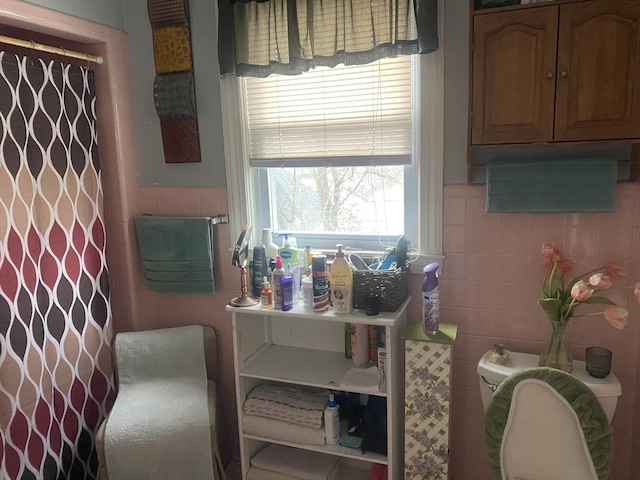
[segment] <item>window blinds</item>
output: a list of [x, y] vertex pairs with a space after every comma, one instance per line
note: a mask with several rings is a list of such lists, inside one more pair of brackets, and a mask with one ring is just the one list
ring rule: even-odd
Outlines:
[[370, 64], [329, 68], [323, 67], [295, 76], [272, 75], [266, 78], [244, 77], [242, 81], [249, 138], [250, 165], [264, 167], [282, 166], [289, 167], [348, 166], [407, 164], [411, 162], [412, 144], [412, 119], [411, 56], [401, 56], [396, 58], [386, 58]]

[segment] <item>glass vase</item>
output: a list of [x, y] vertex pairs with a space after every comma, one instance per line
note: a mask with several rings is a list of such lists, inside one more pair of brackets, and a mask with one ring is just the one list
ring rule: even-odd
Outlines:
[[547, 344], [540, 355], [539, 366], [544, 367], [548, 367], [558, 369], [570, 373], [573, 369], [573, 362], [570, 351], [570, 347], [565, 339], [565, 331], [569, 321], [562, 322], [550, 321], [552, 329], [551, 336]]

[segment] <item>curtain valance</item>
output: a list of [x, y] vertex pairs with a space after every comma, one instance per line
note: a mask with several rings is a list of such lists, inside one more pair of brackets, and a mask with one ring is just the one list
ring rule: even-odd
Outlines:
[[369, 63], [381, 58], [402, 55], [430, 53], [438, 49], [437, 24], [437, 0], [219, 0], [219, 34], [218, 49], [221, 75], [232, 74], [243, 76], [265, 77], [274, 73], [283, 74], [297, 74], [319, 65], [332, 67], [341, 63], [348, 65]]

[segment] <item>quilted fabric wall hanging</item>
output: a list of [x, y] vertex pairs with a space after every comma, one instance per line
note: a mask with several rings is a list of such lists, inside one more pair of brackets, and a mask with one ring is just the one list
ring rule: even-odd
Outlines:
[[196, 108], [191, 41], [188, 6], [188, 0], [148, 0], [148, 11], [153, 34], [153, 43], [156, 74], [154, 85], [154, 99], [157, 113], [161, 123], [161, 131], [166, 163], [180, 163], [201, 162]]

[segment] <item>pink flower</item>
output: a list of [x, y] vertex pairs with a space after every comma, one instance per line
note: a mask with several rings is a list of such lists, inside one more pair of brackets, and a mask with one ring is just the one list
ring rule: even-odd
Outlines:
[[609, 306], [604, 311], [604, 316], [607, 322], [614, 327], [619, 329], [623, 329], [627, 323], [629, 312], [625, 308], [616, 306]]
[[626, 277], [627, 272], [626, 268], [619, 264], [613, 262], [609, 262], [604, 267], [606, 275], [613, 279], [618, 279]]
[[601, 290], [607, 289], [612, 287], [613, 281], [607, 276], [602, 273], [596, 273], [590, 277], [588, 282], [591, 286]]
[[574, 262], [563, 258], [559, 258], [557, 262], [558, 268], [563, 272], [561, 273], [566, 274], [572, 272], [574, 268]]
[[636, 282], [634, 290], [634, 295], [637, 301], [640, 302], [640, 282]]
[[594, 291], [587, 283], [581, 280], [574, 284], [571, 290], [571, 297], [578, 301], [583, 302], [590, 298], [593, 295]]

